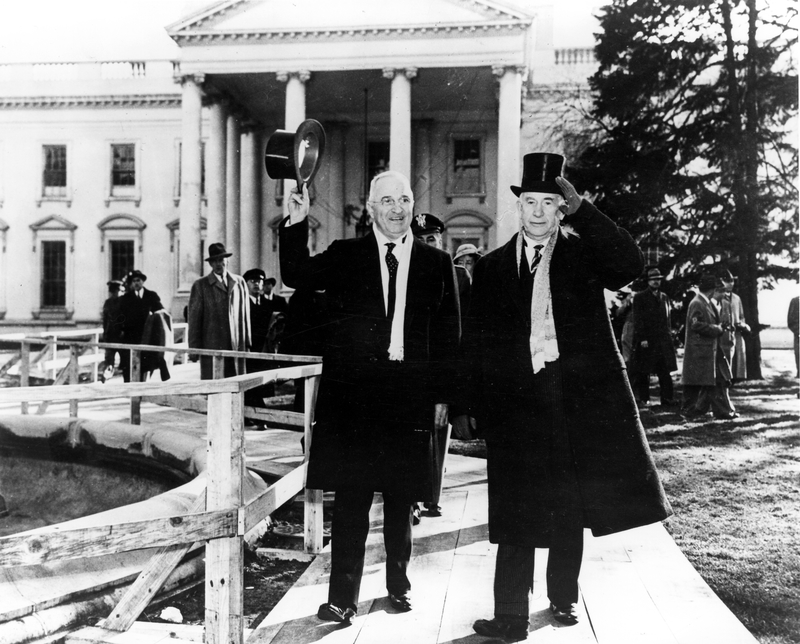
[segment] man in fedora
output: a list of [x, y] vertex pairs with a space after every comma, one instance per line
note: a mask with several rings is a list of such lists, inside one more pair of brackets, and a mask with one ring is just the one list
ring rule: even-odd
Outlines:
[[[163, 309], [163, 305], [157, 293], [144, 287], [147, 276], [138, 269], [129, 273], [127, 277], [128, 291], [120, 298], [118, 315], [121, 322], [121, 336], [118, 341], [127, 344], [141, 344], [146, 321], [150, 314]], [[130, 351], [120, 351], [121, 366], [124, 382], [130, 382]], [[144, 378], [144, 370], [140, 376]]]
[[642, 273], [643, 256], [629, 234], [578, 194], [561, 175], [563, 156], [547, 153], [525, 154], [522, 185], [510, 187], [517, 200], [520, 231], [503, 246], [479, 259], [474, 269], [471, 307], [466, 317], [462, 359], [467, 367], [460, 406], [470, 412], [453, 419], [453, 434], [458, 438], [483, 437], [487, 446], [490, 541], [498, 544], [494, 588], [494, 618], [475, 621], [474, 630], [481, 635], [519, 641], [526, 639], [529, 625], [529, 594], [532, 590], [535, 548], [548, 548], [547, 591], [553, 619], [568, 625], [578, 622], [578, 578], [582, 560], [584, 528], [590, 528], [597, 537], [664, 520], [671, 512], [653, 462], [609, 319], [603, 289], [618, 290]]
[[644, 405], [649, 404], [650, 374], [655, 373], [659, 382], [661, 406], [674, 405], [672, 372], [677, 370], [677, 361], [670, 324], [672, 304], [670, 299], [661, 289], [663, 276], [657, 266], [647, 270], [647, 288], [635, 294], [632, 301], [633, 339], [631, 361], [631, 379], [637, 401]]
[[327, 602], [320, 606], [317, 615], [324, 620], [348, 625], [357, 612], [366, 543], [370, 528], [370, 510], [375, 492], [383, 494], [383, 528], [386, 557], [387, 608], [397, 611], [411, 611], [411, 584], [407, 572], [412, 549], [412, 508], [415, 501], [430, 501], [437, 482], [433, 430], [446, 428], [455, 379], [455, 361], [460, 332], [459, 313], [452, 259], [444, 252], [416, 240], [410, 231], [414, 202], [409, 180], [400, 172], [390, 171], [379, 174], [372, 180], [366, 207], [373, 221], [372, 231], [364, 237], [334, 241], [324, 252], [310, 257], [307, 245], [309, 200], [306, 185], [301, 196], [295, 188], [289, 198], [289, 216], [280, 228], [280, 271], [286, 284], [297, 289], [321, 289], [326, 291], [327, 319], [322, 370], [307, 472], [306, 487], [336, 491], [332, 523], [331, 575]]
[[[250, 347], [250, 322], [247, 285], [242, 277], [227, 271], [228, 259], [231, 255], [222, 243], [213, 243], [209, 245], [207, 261], [211, 268], [211, 272], [195, 281], [191, 289], [188, 307], [188, 343], [190, 348], [245, 351]], [[244, 373], [244, 359], [224, 358], [224, 378]], [[213, 379], [213, 358], [209, 356], [200, 356], [201, 379]]]

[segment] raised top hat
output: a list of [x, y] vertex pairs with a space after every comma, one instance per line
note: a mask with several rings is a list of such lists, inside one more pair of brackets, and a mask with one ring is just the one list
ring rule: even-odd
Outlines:
[[431, 232], [443, 232], [445, 228], [444, 223], [437, 217], [431, 214], [425, 213], [415, 215], [412, 219], [411, 226], [412, 234], [416, 236], [425, 234]]
[[300, 190], [303, 184], [310, 184], [319, 167], [325, 146], [325, 131], [321, 124], [313, 119], [307, 119], [301, 123], [296, 132], [277, 130], [268, 139], [265, 152], [265, 165], [268, 175], [273, 179], [295, 179]]
[[232, 256], [232, 253], [226, 251], [224, 244], [220, 243], [213, 243], [209, 245], [208, 252], [208, 256], [205, 261], [211, 261], [215, 259], [224, 258]]
[[523, 174], [520, 186], [510, 186], [512, 192], [518, 197], [524, 192], [542, 192], [563, 195], [562, 190], [555, 181], [556, 177], [560, 177], [564, 162], [564, 157], [558, 154], [548, 153], [531, 153], [525, 155], [523, 161]]
[[455, 255], [453, 261], [455, 261], [461, 257], [469, 255], [473, 255], [477, 257], [481, 257], [482, 255], [479, 249], [473, 244], [467, 243], [468, 244], [463, 244], [458, 247]]
[[652, 268], [647, 271], [647, 280], [656, 279], [663, 279], [663, 276], [658, 268]]
[[253, 268], [245, 272], [242, 277], [245, 281], [256, 280], [265, 280], [266, 276], [265, 272], [261, 269], [257, 268]]

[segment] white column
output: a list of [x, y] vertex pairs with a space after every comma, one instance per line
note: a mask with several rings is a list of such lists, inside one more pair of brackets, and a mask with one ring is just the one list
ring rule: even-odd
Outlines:
[[260, 137], [253, 127], [247, 127], [241, 134], [241, 173], [240, 180], [241, 190], [240, 235], [239, 249], [240, 257], [240, 271], [244, 272], [252, 268], [260, 268], [261, 214], [261, 182], [259, 146]]
[[240, 252], [239, 248], [240, 230], [240, 122], [238, 114], [230, 113], [227, 118], [226, 190], [226, 250], [234, 254], [229, 261], [229, 271], [239, 274], [239, 266]]
[[226, 228], [226, 167], [227, 145], [227, 101], [218, 96], [211, 104], [209, 109], [210, 123], [210, 136], [206, 149], [206, 190], [208, 202], [207, 215], [207, 243], [222, 243], [227, 245]]
[[[298, 72], [277, 72], [277, 81], [287, 82], [285, 101], [285, 111], [284, 130], [289, 131], [295, 131], [306, 118], [306, 89], [305, 85], [311, 76], [310, 71], [302, 71]], [[288, 198], [290, 190], [296, 186], [296, 180], [284, 180], [284, 189], [283, 210], [284, 216], [288, 216]]]
[[[327, 164], [322, 167], [328, 177], [328, 202], [334, 212], [344, 213], [345, 201], [345, 175], [344, 170], [346, 166], [345, 151], [345, 137], [347, 129], [347, 124], [343, 122], [334, 123], [326, 123], [326, 154], [329, 154]], [[328, 227], [329, 233], [343, 239], [347, 237], [347, 220], [342, 216], [339, 230], [335, 231]], [[328, 242], [334, 241], [329, 238]]]
[[500, 246], [510, 239], [518, 230], [518, 218], [515, 204], [516, 198], [510, 189], [510, 185], [517, 185], [521, 178], [520, 157], [521, 133], [522, 74], [525, 67], [511, 66], [494, 66], [492, 70], [499, 80], [498, 164], [497, 175], [497, 233], [496, 246]]
[[384, 78], [391, 79], [390, 132], [390, 169], [402, 173], [411, 180], [411, 80], [417, 76], [417, 68], [409, 68], [396, 70], [392, 68], [384, 68], [383, 73]]
[[180, 281], [179, 292], [189, 292], [194, 281], [200, 277], [202, 259], [200, 255], [201, 203], [201, 168], [202, 84], [204, 79], [202, 75], [191, 75], [182, 77], [182, 121], [180, 227]]
[[428, 118], [415, 121], [416, 147], [416, 169], [413, 186], [416, 208], [416, 213], [431, 213], [431, 147], [430, 143], [431, 131], [431, 122]]

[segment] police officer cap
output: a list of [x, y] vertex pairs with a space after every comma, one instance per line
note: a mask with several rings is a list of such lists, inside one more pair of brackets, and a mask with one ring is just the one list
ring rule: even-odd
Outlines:
[[412, 219], [411, 226], [412, 234], [418, 236], [434, 232], [442, 233], [444, 231], [445, 227], [442, 221], [437, 217], [431, 214], [425, 213], [416, 215]]
[[250, 269], [244, 273], [243, 278], [247, 281], [254, 280], [252, 281], [263, 280], [266, 278], [265, 272], [262, 269], [254, 268]]

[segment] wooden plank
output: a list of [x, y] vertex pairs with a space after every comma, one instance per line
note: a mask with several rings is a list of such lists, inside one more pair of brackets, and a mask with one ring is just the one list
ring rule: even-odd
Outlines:
[[68, 400], [72, 398], [79, 400], [96, 400], [137, 396], [186, 395], [209, 394], [223, 392], [238, 392], [242, 387], [235, 379], [170, 382], [118, 383], [93, 383], [76, 386], [14, 387], [0, 389], [0, 402], [19, 402]]
[[[304, 548], [307, 553], [320, 553], [323, 547], [323, 490], [306, 489], [304, 505]], [[320, 376], [316, 375], [306, 378], [304, 382], [304, 419], [305, 459], [307, 464], [313, 433], [314, 414], [319, 385]]]
[[[223, 508], [239, 508], [243, 505], [244, 445], [242, 421], [243, 393], [220, 393], [209, 397], [207, 424], [208, 445], [207, 476], [207, 509], [212, 510]], [[213, 540], [206, 547], [205, 620], [206, 643], [211, 644], [242, 644], [244, 620], [243, 615], [243, 538], [241, 534], [230, 538]]]
[[[20, 386], [27, 389], [29, 384], [30, 364], [30, 344], [24, 340], [21, 344], [20, 365]], [[21, 404], [21, 415], [27, 415], [29, 411], [29, 406], [27, 401], [23, 401]]]
[[291, 426], [300, 427], [304, 427], [304, 414], [299, 412], [271, 409], [267, 408], [245, 407], [245, 417]]
[[[57, 386], [62, 385], [68, 381], [70, 370], [69, 364], [67, 364], [58, 374], [52, 386]], [[36, 411], [36, 415], [43, 415], [47, 409], [51, 400], [39, 398], [42, 401]], [[50, 390], [50, 387], [40, 388]], [[69, 399], [72, 400], [71, 396]]]
[[229, 509], [150, 519], [112, 525], [95, 526], [70, 530], [60, 530], [57, 526], [42, 529], [33, 534], [20, 534], [0, 538], [0, 566], [30, 565], [66, 559], [92, 557], [145, 548], [160, 547], [237, 535], [238, 519], [236, 509]]
[[248, 532], [271, 513], [298, 494], [303, 491], [306, 469], [306, 464], [304, 463], [289, 474], [283, 477], [247, 504], [244, 508], [244, 533]]
[[[80, 384], [79, 377], [79, 366], [78, 362], [79, 352], [79, 347], [74, 344], [70, 346], [69, 371], [69, 384], [76, 385]], [[78, 417], [78, 400], [71, 399], [69, 404], [70, 416], [74, 418]]]
[[[118, 631], [124, 631], [128, 630], [154, 597], [158, 593], [173, 570], [191, 548], [192, 543], [163, 547], [151, 560], [106, 619], [99, 624], [102, 628]], [[200, 512], [205, 509], [205, 494], [203, 491], [198, 497], [190, 509], [189, 514]]]

